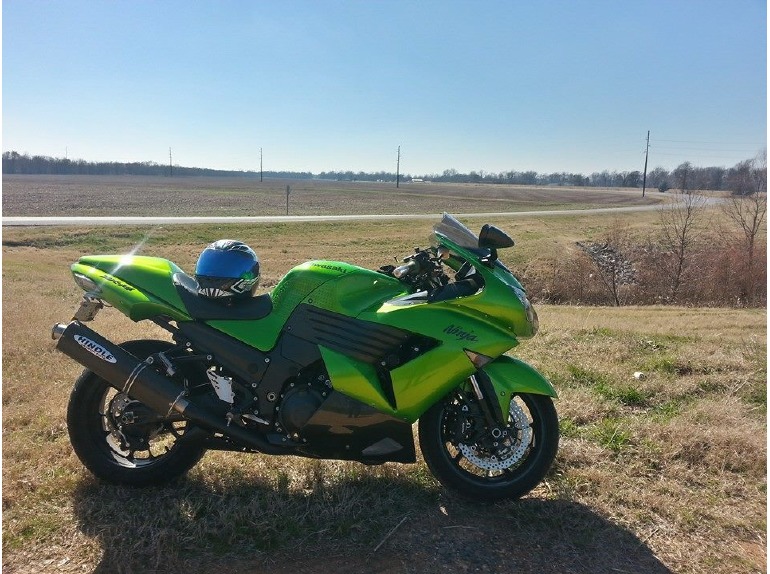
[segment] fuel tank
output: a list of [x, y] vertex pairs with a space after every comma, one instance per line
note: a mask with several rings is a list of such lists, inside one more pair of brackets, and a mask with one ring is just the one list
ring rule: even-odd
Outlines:
[[379, 308], [383, 301], [406, 293], [405, 286], [393, 277], [343, 262], [319, 260], [304, 263], [294, 268], [282, 278], [271, 293], [273, 309], [270, 315], [257, 321], [208, 321], [211, 326], [263, 351], [273, 348], [286, 321], [299, 304], [303, 303], [351, 317], [355, 317], [365, 311]]

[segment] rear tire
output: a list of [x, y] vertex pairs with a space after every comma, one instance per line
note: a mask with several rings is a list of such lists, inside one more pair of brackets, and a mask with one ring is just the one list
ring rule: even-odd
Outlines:
[[[525, 495], [540, 483], [550, 468], [558, 448], [558, 417], [552, 401], [548, 396], [529, 394], [513, 395], [509, 416], [508, 435], [500, 439], [489, 439], [481, 411], [475, 406], [475, 397], [457, 390], [452, 392], [447, 398], [431, 407], [419, 420], [419, 442], [424, 459], [434, 476], [446, 487], [454, 490], [467, 497], [479, 500], [515, 499]], [[494, 440], [498, 446], [490, 447]]]
[[[75, 383], [68, 405], [67, 422], [70, 440], [76, 454], [83, 464], [98, 478], [110, 483], [137, 486], [160, 485], [173, 480], [184, 474], [198, 462], [205, 453], [206, 449], [201, 441], [180, 440], [191, 428], [189, 421], [162, 419], [144, 424], [132, 424], [115, 416], [126, 407], [135, 412], [150, 413], [143, 404], [132, 400], [112, 387], [103, 379], [91, 371], [86, 369]], [[127, 341], [120, 347], [142, 360], [155, 353], [166, 350], [172, 346], [169, 342], [152, 340]], [[130, 445], [120, 439], [121, 432], [128, 438]]]

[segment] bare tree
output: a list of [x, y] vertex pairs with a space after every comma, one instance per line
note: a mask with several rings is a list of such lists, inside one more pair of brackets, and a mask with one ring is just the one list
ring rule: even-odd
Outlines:
[[687, 192], [688, 188], [688, 181], [693, 170], [692, 164], [688, 161], [681, 163], [672, 173], [676, 183], [676, 187], [680, 189], [681, 192]]
[[725, 188], [731, 191], [733, 195], [750, 195], [754, 193], [767, 191], [766, 179], [767, 177], [767, 159], [766, 149], [751, 159], [740, 162], [728, 170], [725, 176]]
[[656, 167], [649, 172], [647, 176], [647, 183], [649, 188], [655, 188], [660, 189], [661, 186], [665, 184], [666, 186], [666, 191], [670, 186], [668, 184], [669, 172], [665, 169], [661, 167]]
[[692, 251], [698, 238], [699, 232], [698, 224], [702, 218], [706, 204], [706, 197], [694, 192], [684, 192], [676, 194], [676, 200], [664, 205], [660, 210], [660, 219], [662, 227], [662, 239], [661, 244], [667, 256], [668, 263], [663, 271], [669, 276], [669, 298], [673, 303], [678, 297], [686, 275], [690, 267]]
[[767, 155], [766, 150], [759, 154], [745, 166], [739, 165], [737, 171], [741, 173], [740, 192], [735, 192], [723, 203], [723, 209], [728, 218], [738, 226], [743, 235], [743, 251], [746, 257], [743, 277], [741, 298], [747, 302], [752, 304], [758, 280], [757, 276], [757, 250], [758, 238], [762, 232], [767, 210]]

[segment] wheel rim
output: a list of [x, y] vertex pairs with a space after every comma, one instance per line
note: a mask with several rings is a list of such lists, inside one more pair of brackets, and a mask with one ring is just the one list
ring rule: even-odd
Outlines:
[[484, 416], [474, 397], [458, 391], [445, 406], [441, 421], [441, 439], [445, 454], [456, 472], [472, 480], [487, 483], [507, 483], [518, 479], [529, 466], [537, 447], [537, 413], [523, 396], [514, 396], [509, 407], [508, 423], [505, 429], [496, 429], [500, 436], [493, 436], [494, 429], [487, 429]]
[[186, 421], [161, 419], [141, 403], [131, 399], [126, 395], [108, 387], [103, 394], [99, 402], [98, 414], [101, 422], [98, 428], [99, 438], [98, 443], [104, 452], [118, 465], [129, 468], [143, 468], [160, 463], [171, 453], [186, 430]]

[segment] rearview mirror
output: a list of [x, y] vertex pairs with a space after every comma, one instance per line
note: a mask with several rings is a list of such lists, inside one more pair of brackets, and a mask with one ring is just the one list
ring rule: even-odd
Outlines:
[[514, 241], [504, 232], [498, 228], [489, 224], [485, 224], [482, 228], [479, 237], [479, 247], [493, 249], [505, 248], [514, 246]]

